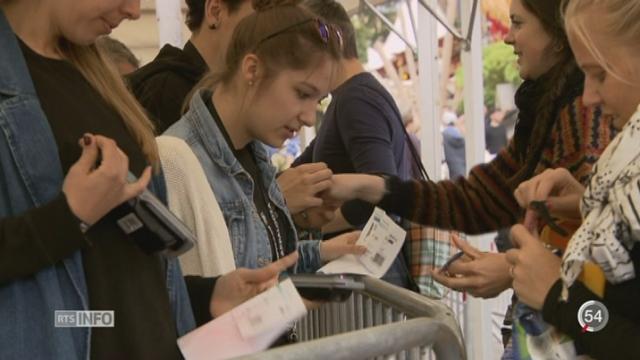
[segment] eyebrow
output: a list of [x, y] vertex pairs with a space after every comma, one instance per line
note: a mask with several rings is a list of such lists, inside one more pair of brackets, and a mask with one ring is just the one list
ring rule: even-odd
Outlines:
[[591, 70], [595, 70], [599, 71], [601, 70], [605, 70], [600, 64], [594, 63], [587, 63], [585, 64], [579, 64], [580, 68], [584, 71]]
[[305, 81], [302, 82], [298, 84], [303, 85], [309, 87], [313, 92], [318, 93], [321, 91], [314, 85]]

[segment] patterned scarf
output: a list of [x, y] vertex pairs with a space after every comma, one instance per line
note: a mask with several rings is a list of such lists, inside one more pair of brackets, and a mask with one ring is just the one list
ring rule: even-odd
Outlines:
[[583, 218], [583, 223], [573, 236], [563, 256], [561, 275], [563, 282], [562, 299], [566, 301], [568, 297], [568, 288], [573, 285], [582, 270], [585, 261], [590, 260], [599, 265], [610, 283], [616, 284], [635, 278], [635, 270], [629, 254], [636, 241], [640, 241], [640, 225], [639, 220], [640, 206], [640, 192], [638, 188], [640, 180], [640, 107], [607, 148], [593, 168], [592, 175], [581, 202], [581, 211]]

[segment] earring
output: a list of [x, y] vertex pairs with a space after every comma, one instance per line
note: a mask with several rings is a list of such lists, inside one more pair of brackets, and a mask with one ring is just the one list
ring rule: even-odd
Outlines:
[[208, 26], [210, 28], [208, 29], [214, 30], [218, 28], [219, 28], [220, 24], [219, 21], [216, 21], [216, 22]]
[[253, 86], [254, 83], [253, 80], [250, 80], [248, 83], [249, 86]]
[[560, 43], [561, 44], [556, 44], [554, 47], [554, 51], [559, 52], [563, 51], [564, 49], [564, 45]]

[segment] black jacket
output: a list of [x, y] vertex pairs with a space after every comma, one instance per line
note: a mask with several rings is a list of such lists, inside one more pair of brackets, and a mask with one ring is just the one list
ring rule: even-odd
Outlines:
[[206, 63], [195, 47], [191, 42], [187, 42], [183, 50], [167, 44], [160, 51], [154, 60], [128, 76], [127, 80], [130, 88], [136, 98], [147, 111], [155, 125], [157, 134], [161, 134], [181, 117], [183, 104], [189, 99], [185, 99], [196, 84], [208, 70]]

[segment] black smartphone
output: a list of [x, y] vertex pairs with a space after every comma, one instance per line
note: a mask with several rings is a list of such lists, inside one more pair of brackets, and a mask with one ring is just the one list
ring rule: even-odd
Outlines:
[[302, 297], [307, 299], [316, 301], [339, 302], [347, 300], [351, 295], [353, 290], [364, 290], [365, 286], [361, 276], [349, 274], [292, 274], [288, 276], [292, 281], [295, 286]]
[[[168, 257], [177, 257], [192, 248], [196, 242], [195, 236], [191, 232], [155, 195], [145, 189], [141, 194], [115, 208], [112, 212], [116, 217], [118, 226], [146, 253], [151, 254], [158, 252]], [[133, 182], [137, 179], [129, 172], [129, 181]]]

